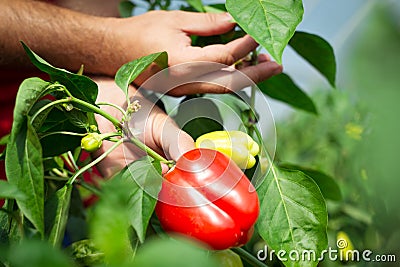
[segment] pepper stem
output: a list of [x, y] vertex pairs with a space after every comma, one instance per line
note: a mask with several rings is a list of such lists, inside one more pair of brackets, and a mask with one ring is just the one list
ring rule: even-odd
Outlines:
[[231, 250], [238, 254], [243, 259], [252, 266], [257, 267], [267, 267], [269, 266], [260, 261], [256, 258], [253, 255], [242, 248], [231, 248]]
[[136, 137], [131, 135], [132, 136], [127, 137], [127, 140], [135, 145], [140, 149], [147, 153], [148, 155], [154, 159], [160, 161], [161, 163], [165, 163], [170, 169], [173, 165], [173, 161], [165, 159], [165, 158], [160, 155], [152, 149], [146, 145], [137, 138]]
[[117, 142], [110, 148], [100, 156], [93, 161], [88, 164], [80, 169], [70, 178], [66, 184], [69, 185], [73, 184], [77, 177], [78, 177], [87, 170], [95, 165], [105, 158], [114, 150], [121, 144], [123, 143], [123, 139], [121, 139]]
[[[257, 86], [256, 85], [252, 85], [251, 87], [250, 106], [250, 111], [248, 119], [249, 120], [253, 121], [254, 120], [253, 115], [255, 109], [256, 95]], [[251, 65], [256, 65], [258, 62], [258, 53], [256, 49], [254, 49], [251, 54]], [[248, 133], [251, 137], [253, 134], [254, 129], [253, 125], [249, 127], [248, 128]]]

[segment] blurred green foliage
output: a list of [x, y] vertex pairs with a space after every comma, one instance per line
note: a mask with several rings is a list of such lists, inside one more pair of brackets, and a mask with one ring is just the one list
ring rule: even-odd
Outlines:
[[[400, 52], [400, 26], [397, 15], [393, 15], [390, 2], [377, 4], [357, 34], [358, 40], [348, 59], [349, 73], [349, 82], [344, 86], [345, 90], [328, 91], [324, 90], [316, 90], [314, 98], [321, 115], [317, 116], [299, 112], [292, 115], [286, 120], [277, 124], [277, 160], [282, 159], [286, 162], [306, 166], [323, 171], [334, 177], [339, 184], [343, 195], [343, 201], [328, 201], [329, 221], [329, 246], [336, 249], [336, 234], [340, 231], [346, 231], [355, 248], [361, 251], [367, 249], [373, 250], [373, 254], [395, 254], [398, 261], [400, 257], [400, 226], [399, 192], [400, 185], [397, 164], [400, 143], [398, 139], [400, 127], [399, 121], [400, 109], [398, 102], [400, 98]], [[336, 266], [342, 263], [325, 260], [322, 266]], [[391, 266], [390, 263], [375, 263], [368, 266]], [[363, 266], [367, 263], [361, 261], [355, 266]]]

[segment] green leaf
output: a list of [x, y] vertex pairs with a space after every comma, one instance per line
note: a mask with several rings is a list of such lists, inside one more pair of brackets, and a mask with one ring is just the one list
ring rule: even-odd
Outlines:
[[48, 88], [50, 83], [43, 80], [39, 78], [33, 77], [34, 78], [29, 78], [23, 81], [20, 86], [16, 98], [16, 102], [14, 110], [14, 120], [13, 124], [19, 125], [21, 123], [22, 117], [30, 115], [32, 109], [35, 104], [40, 98], [46, 94], [52, 92]]
[[317, 110], [311, 98], [300, 89], [292, 80], [288, 75], [282, 73], [277, 75], [257, 84], [257, 85], [262, 92], [272, 98], [279, 100], [288, 104], [296, 108], [316, 114], [317, 114]]
[[7, 146], [6, 159], [6, 172], [8, 181], [17, 187], [17, 189], [27, 196], [23, 199], [16, 199], [18, 205], [25, 216], [29, 219], [42, 236], [44, 232], [44, 175], [42, 159], [42, 150], [39, 139], [32, 126], [28, 122], [26, 118], [25, 120], [26, 125], [20, 125], [19, 131], [15, 131], [15, 127], [13, 125], [12, 135]]
[[317, 35], [304, 32], [296, 31], [295, 33], [289, 42], [289, 45], [301, 56], [306, 60], [320, 72], [329, 82], [335, 88], [336, 67], [336, 63], [334, 51], [330, 44], [324, 39]]
[[132, 15], [133, 10], [136, 6], [135, 4], [130, 1], [121, 1], [118, 6], [118, 9], [121, 17], [124, 18], [131, 17]]
[[22, 225], [23, 216], [21, 211], [16, 207], [15, 200], [11, 199], [7, 199], [2, 209], [0, 209], [0, 246], [8, 246], [11, 244], [17, 244], [21, 242], [26, 235], [28, 228], [31, 224], [27, 223]]
[[[53, 107], [50, 107], [40, 112], [36, 117], [32, 123], [33, 126], [36, 131], [39, 131], [46, 119], [49, 113], [52, 111]], [[34, 104], [31, 110], [31, 114], [35, 114], [38, 111], [43, 107], [52, 102], [48, 99], [42, 99], [44, 100], [40, 100]]]
[[90, 115], [85, 112], [81, 111], [77, 109], [73, 109], [73, 110], [64, 113], [64, 114], [69, 120], [73, 125], [79, 128], [86, 129], [84, 130], [89, 131], [89, 127], [90, 125], [88, 115]]
[[4, 198], [13, 199], [24, 199], [27, 197], [13, 184], [9, 184], [11, 183], [1, 180], [0, 181], [0, 199]]
[[228, 11], [239, 25], [261, 45], [266, 48], [272, 57], [280, 64], [282, 63], [282, 55], [284, 49], [293, 35], [298, 24], [302, 21], [303, 13], [303, 5], [301, 0], [283, 0], [279, 1], [267, 0], [226, 0], [226, 7]]
[[217, 44], [226, 44], [234, 40], [242, 37], [246, 35], [247, 34], [243, 31], [239, 29], [240, 30], [232, 30], [223, 34], [210, 36], [199, 36], [193, 35], [191, 36], [192, 40], [192, 46], [196, 46], [203, 47], [210, 45]]
[[160, 162], [156, 161], [152, 162], [153, 160], [149, 157], [145, 157], [130, 164], [127, 170], [123, 174], [125, 179], [132, 180], [131, 187], [131, 196], [129, 200], [129, 205], [130, 221], [131, 225], [135, 230], [140, 242], [143, 243], [144, 241], [147, 228], [157, 202], [156, 198], [161, 189], [162, 179]]
[[47, 201], [45, 207], [46, 217], [50, 219], [49, 224], [50, 225], [46, 225], [47, 229], [48, 241], [55, 247], [59, 247], [64, 237], [65, 230], [67, 222], [72, 190], [72, 185], [64, 185], [61, 189], [57, 190], [55, 194]]
[[339, 186], [334, 179], [330, 176], [322, 172], [317, 170], [296, 165], [292, 164], [285, 163], [283, 164], [279, 164], [280, 167], [283, 168], [295, 170], [298, 170], [304, 173], [313, 179], [316, 183], [320, 189], [325, 199], [329, 199], [337, 201], [340, 201], [342, 198], [342, 194]]
[[[74, 136], [61, 134], [56, 134], [52, 135], [49, 135], [40, 139], [43, 149], [43, 157], [57, 156], [64, 153], [68, 151], [74, 151], [75, 148], [80, 146], [80, 142], [82, 137], [78, 136]], [[74, 125], [64, 112], [54, 107], [46, 119], [41, 128], [39, 134], [53, 132], [62, 131], [66, 131], [78, 133], [84, 133], [87, 131]]]
[[56, 249], [46, 242], [42, 242], [35, 240], [26, 240], [17, 246], [13, 246], [9, 249], [8, 254], [8, 259], [7, 259], [11, 266], [16, 267], [55, 267], [53, 266], [62, 267], [72, 267], [76, 265], [61, 251]]
[[281, 169], [272, 166], [267, 176], [257, 188], [260, 199], [260, 214], [257, 226], [260, 235], [267, 243], [270, 248], [276, 251], [282, 250], [286, 251], [286, 259], [288, 260], [283, 262], [285, 266], [317, 266], [317, 262], [304, 260], [295, 261], [291, 260], [288, 256], [290, 252], [295, 251], [300, 255], [306, 251], [314, 251], [318, 258], [321, 253], [327, 246], [327, 219], [328, 215], [324, 199], [318, 187], [312, 179], [300, 171], [293, 171]]
[[193, 139], [197, 139], [200, 136], [204, 134], [209, 132], [223, 130], [223, 126], [219, 123], [214, 120], [207, 118], [196, 118], [187, 123], [182, 129], [190, 135]]
[[130, 164], [110, 180], [102, 185], [103, 193], [95, 209], [94, 215], [91, 221], [91, 235], [99, 249], [104, 252], [107, 261], [117, 263], [125, 262], [129, 258], [129, 254], [132, 253], [132, 249], [129, 245], [130, 241], [128, 237], [130, 225], [134, 229], [139, 240], [143, 242], [150, 219], [156, 204], [156, 198], [161, 188], [162, 179], [161, 174], [161, 166], [159, 162], [155, 161], [149, 157], [145, 157]]
[[165, 68], [168, 66], [168, 54], [165, 52], [160, 52], [145, 56], [127, 63], [122, 66], [117, 72], [115, 77], [115, 81], [118, 86], [122, 89], [128, 99], [128, 90], [129, 84], [135, 80], [142, 72], [154, 62], [160, 66], [158, 67]]
[[130, 236], [129, 227], [129, 216], [130, 216], [127, 205], [130, 192], [129, 181], [120, 179], [118, 176], [113, 178], [102, 185], [103, 194], [96, 205], [89, 219], [89, 235], [98, 249], [104, 254], [105, 260], [108, 263], [120, 264], [125, 262], [131, 257], [133, 253], [129, 236]]
[[88, 224], [87, 215], [89, 209], [85, 208], [81, 195], [82, 189], [75, 186], [73, 186], [71, 194], [70, 205], [68, 216], [68, 219], [66, 227], [66, 232], [68, 233], [67, 238], [68, 236], [67, 242], [74, 242], [88, 238], [89, 234], [88, 233]]
[[27, 45], [22, 42], [22, 44], [31, 61], [37, 68], [46, 73], [50, 75], [52, 81], [57, 81], [65, 86], [70, 92], [73, 96], [80, 99], [90, 103], [95, 104], [98, 92], [98, 88], [96, 83], [89, 78], [83, 75], [72, 73], [66, 70], [54, 67], [48, 63], [43, 59], [31, 50]]
[[47, 90], [49, 83], [37, 78], [30, 78], [23, 81], [19, 89], [16, 99], [16, 104], [14, 110], [14, 119], [10, 137], [8, 141], [6, 155], [6, 172], [9, 183], [17, 187], [26, 197], [25, 199], [17, 199], [17, 204], [25, 216], [29, 219], [39, 232], [43, 235], [44, 231], [44, 177], [42, 158], [42, 150], [39, 139], [33, 127], [29, 122], [29, 114], [31, 109], [34, 104], [43, 94]]
[[209, 256], [209, 251], [202, 248], [196, 243], [178, 237], [173, 239], [154, 239], [146, 243], [139, 250], [134, 261], [133, 267], [147, 267], [151, 266], [174, 267], [180, 266], [201, 267], [216, 267], [218, 265], [214, 258]]
[[196, 97], [188, 96], [180, 103], [177, 114], [174, 118], [176, 122], [181, 128], [195, 139], [196, 139], [203, 134], [213, 131], [223, 130], [223, 120], [216, 104], [211, 100], [206, 98], [200, 97]]
[[193, 7], [196, 11], [201, 12], [205, 12], [204, 5], [203, 7], [202, 0], [187, 0], [188, 4]]

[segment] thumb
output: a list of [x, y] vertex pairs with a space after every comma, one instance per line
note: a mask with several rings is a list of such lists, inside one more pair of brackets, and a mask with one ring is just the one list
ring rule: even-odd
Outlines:
[[178, 20], [182, 22], [182, 30], [189, 34], [192, 34], [202, 36], [208, 36], [222, 34], [227, 32], [231, 30], [235, 25], [234, 21], [229, 13], [205, 13], [185, 12], [181, 12], [181, 16]]

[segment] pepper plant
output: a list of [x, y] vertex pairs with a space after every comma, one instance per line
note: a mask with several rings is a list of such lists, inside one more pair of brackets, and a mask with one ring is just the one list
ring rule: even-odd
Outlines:
[[[126, 95], [126, 110], [114, 105], [124, 115], [120, 121], [102, 109], [101, 105], [110, 103], [97, 103], [97, 84], [80, 71], [76, 74], [53, 66], [45, 61], [23, 44], [29, 58], [36, 67], [50, 76], [49, 82], [35, 77], [24, 80], [20, 86], [16, 101], [13, 126], [4, 151], [8, 181], [0, 183], [0, 197], [8, 199], [0, 211], [0, 242], [11, 247], [0, 252], [0, 264], [7, 266], [19, 266], [29, 256], [22, 248], [38, 247], [37, 258], [43, 257], [45, 250], [57, 251], [46, 261], [49, 266], [104, 266], [182, 266], [188, 263], [176, 254], [179, 250], [201, 266], [218, 266], [222, 253], [201, 248], [176, 238], [169, 238], [164, 229], [189, 235], [207, 243], [213, 248], [233, 248], [224, 254], [240, 259], [248, 266], [264, 266], [274, 264], [275, 258], [265, 263], [257, 259], [254, 249], [260, 242], [275, 251], [296, 252], [298, 259], [288, 257], [281, 262], [286, 266], [317, 266], [319, 257], [310, 260], [300, 257], [305, 251], [313, 251], [319, 256], [327, 246], [327, 213], [323, 189], [330, 191], [325, 181], [321, 180], [321, 172], [290, 164], [283, 165], [273, 161], [259, 128], [258, 119], [266, 111], [254, 109], [257, 87], [265, 95], [307, 112], [318, 114], [313, 101], [284, 73], [252, 86], [250, 95], [244, 98], [229, 96], [230, 102], [242, 120], [242, 130], [257, 141], [258, 155], [248, 147], [248, 160], [242, 167], [250, 167], [243, 175], [237, 166], [234, 172], [240, 173], [240, 183], [256, 189], [257, 201], [249, 201], [249, 206], [258, 203], [246, 217], [250, 222], [242, 222], [240, 218], [244, 213], [229, 195], [214, 199], [211, 204], [219, 203], [232, 216], [218, 226], [227, 227], [228, 221], [237, 228], [236, 240], [226, 245], [226, 235], [200, 228], [179, 230], [190, 226], [178, 224], [201, 215], [191, 207], [178, 209], [167, 207], [152, 196], [169, 194], [168, 187], [163, 186], [161, 163], [173, 167], [174, 162], [164, 158], [146, 146], [126, 127], [138, 105], [128, 97], [128, 87], [150, 64], [155, 63], [162, 68], [167, 67], [167, 53], [162, 51], [127, 63], [116, 73], [115, 81]], [[200, 46], [212, 43], [225, 43], [246, 33], [252, 36], [278, 63], [282, 63], [282, 52], [288, 44], [323, 75], [331, 85], [335, 86], [335, 59], [331, 46], [318, 35], [295, 31], [303, 16], [302, 0], [286, 1], [228, 0], [225, 4], [205, 5], [199, 0], [190, 0], [181, 9], [203, 12], [229, 12], [239, 26], [228, 34], [209, 37], [192, 36], [193, 44]], [[124, 142], [130, 142], [146, 152], [148, 156], [133, 162], [99, 187], [85, 181], [84, 175]], [[199, 137], [199, 147], [203, 134], [224, 130], [222, 125], [203, 118], [198, 118], [181, 127], [195, 138]], [[82, 148], [93, 153], [104, 140], [113, 141], [114, 145], [108, 151], [94, 159], [82, 157]], [[114, 124], [115, 132], [99, 133], [94, 114], [102, 116]], [[82, 207], [82, 195], [89, 192], [101, 198], [89, 212]], [[181, 106], [189, 99], [200, 98], [214, 108], [223, 121], [216, 105], [207, 96], [195, 95], [182, 99]], [[130, 14], [137, 2], [122, 2], [120, 8], [122, 14]], [[150, 1], [149, 9], [170, 7], [172, 1]], [[234, 159], [236, 146], [231, 144], [231, 148], [223, 152]], [[32, 245], [30, 239], [46, 240], [46, 244]], [[66, 248], [69, 258], [56, 250], [61, 247]], [[255, 65], [258, 51], [254, 51], [250, 59]], [[167, 176], [173, 180], [178, 171], [174, 170]], [[244, 200], [249, 200], [249, 192], [244, 192]], [[38, 259], [32, 266], [43, 266]], [[329, 179], [332, 187], [336, 186], [333, 179]], [[251, 187], [247, 177], [255, 183]], [[220, 157], [227, 159], [223, 154], [216, 152]], [[172, 221], [171, 216], [182, 219]], [[185, 110], [178, 108], [178, 114]]]

